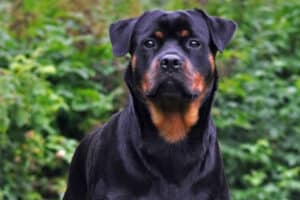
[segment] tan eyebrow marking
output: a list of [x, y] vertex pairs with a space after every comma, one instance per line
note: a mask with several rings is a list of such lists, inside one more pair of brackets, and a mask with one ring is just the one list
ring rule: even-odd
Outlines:
[[190, 35], [190, 32], [188, 30], [184, 29], [180, 31], [179, 34], [181, 37], [186, 37]]
[[163, 32], [159, 31], [156, 31], [155, 34], [156, 37], [160, 39], [162, 39], [164, 36]]

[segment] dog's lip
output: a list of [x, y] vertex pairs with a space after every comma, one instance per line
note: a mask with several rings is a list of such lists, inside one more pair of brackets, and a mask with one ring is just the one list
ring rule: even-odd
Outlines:
[[173, 79], [169, 79], [162, 81], [154, 86], [150, 91], [145, 94], [146, 97], [152, 99], [158, 98], [162, 96], [166, 97], [175, 98], [181, 98], [185, 100], [193, 100], [197, 98], [200, 94], [193, 92], [192, 92], [181, 83]]

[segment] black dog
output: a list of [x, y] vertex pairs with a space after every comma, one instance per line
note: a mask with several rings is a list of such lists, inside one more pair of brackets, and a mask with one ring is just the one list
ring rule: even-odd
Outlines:
[[125, 73], [125, 79], [131, 95], [128, 105], [120, 112], [114, 115], [107, 124], [85, 138], [75, 152], [71, 165], [67, 190], [63, 199], [70, 200], [76, 199], [107, 200], [229, 200], [228, 187], [224, 175], [223, 164], [218, 145], [216, 131], [210, 115], [210, 111], [217, 85], [217, 73], [214, 62], [217, 51], [222, 51], [231, 39], [236, 27], [234, 22], [220, 18], [209, 16], [201, 10], [193, 10], [170, 12], [156, 10], [144, 13], [141, 17], [116, 22], [110, 26], [110, 34], [114, 55], [121, 56], [129, 52], [131, 56], [131, 61]]

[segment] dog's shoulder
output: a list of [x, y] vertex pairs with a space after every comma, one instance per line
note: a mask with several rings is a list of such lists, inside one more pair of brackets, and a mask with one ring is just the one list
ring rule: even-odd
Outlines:
[[[117, 137], [120, 125], [120, 123], [124, 123], [120, 120], [120, 116], [126, 114], [127, 110], [122, 110], [111, 117], [109, 121], [104, 124], [100, 127], [95, 129], [85, 136], [80, 142], [74, 153], [70, 166], [67, 191], [66, 191], [64, 199], [75, 199], [86, 198], [81, 196], [83, 194], [87, 194], [87, 188], [89, 188], [89, 184], [94, 181], [92, 179], [96, 178], [95, 174], [95, 170], [100, 170], [105, 164], [105, 160], [109, 160], [109, 156], [110, 152], [114, 151], [114, 146], [117, 146], [115, 138]], [[69, 190], [72, 189], [72, 191]]]
[[120, 128], [123, 124], [122, 120], [122, 116], [126, 113], [123, 113], [128, 111], [124, 110], [123, 110], [116, 113], [104, 124], [101, 127], [97, 128], [83, 138], [78, 147], [77, 150], [81, 152], [80, 154], [86, 157], [88, 163], [89, 162], [91, 161], [88, 159], [91, 159], [95, 157], [94, 155], [98, 154], [103, 151], [104, 151], [108, 148], [112, 149], [112, 147], [116, 141], [115, 139], [119, 136]]

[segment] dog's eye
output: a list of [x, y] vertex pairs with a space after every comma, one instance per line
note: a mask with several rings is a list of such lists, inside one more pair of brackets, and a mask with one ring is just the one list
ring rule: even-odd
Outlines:
[[156, 44], [154, 40], [150, 39], [144, 41], [144, 46], [147, 48], [152, 48], [156, 46]]
[[198, 40], [192, 39], [193, 40], [189, 40], [188, 43], [188, 47], [193, 48], [201, 48], [201, 44]]

